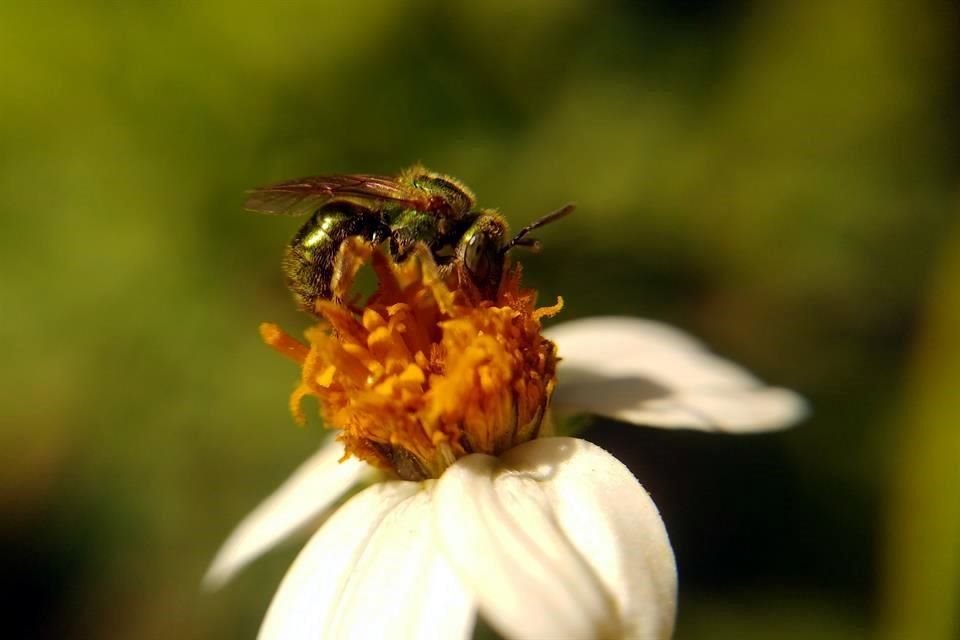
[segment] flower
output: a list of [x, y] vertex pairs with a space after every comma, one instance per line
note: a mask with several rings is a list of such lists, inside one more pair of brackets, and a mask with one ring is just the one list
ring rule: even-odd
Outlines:
[[261, 625], [261, 638], [469, 638], [478, 612], [508, 638], [665, 638], [671, 635], [676, 605], [676, 567], [667, 534], [653, 501], [621, 462], [597, 446], [576, 438], [552, 437], [549, 405], [555, 412], [589, 412], [643, 425], [743, 432], [783, 428], [804, 415], [803, 401], [790, 391], [765, 386], [742, 369], [710, 354], [692, 339], [664, 325], [636, 319], [596, 318], [561, 324], [542, 336], [540, 318], [555, 314], [563, 304], [537, 309], [534, 292], [520, 289], [518, 267], [507, 273], [496, 301], [483, 301], [456, 270], [441, 272], [425, 250], [399, 265], [362, 243], [349, 243], [341, 253], [333, 290], [345, 298], [361, 264], [372, 259], [380, 287], [364, 307], [321, 300], [316, 307], [327, 323], [307, 331], [308, 347], [269, 324], [260, 329], [266, 342], [301, 365], [302, 380], [290, 399], [293, 415], [301, 422], [304, 398], [317, 397], [324, 420], [340, 432], [236, 528], [214, 559], [205, 582], [216, 587], [258, 555], [327, 512], [353, 486], [387, 476], [353, 496], [321, 525], [285, 577]]
[[408, 481], [439, 477], [454, 461], [470, 453], [498, 454], [538, 436], [553, 388], [557, 361], [554, 344], [541, 335], [540, 319], [557, 313], [563, 304], [535, 309], [535, 292], [519, 290], [519, 268], [505, 277], [498, 304], [480, 299], [467, 280], [452, 290], [447, 280], [459, 280], [459, 273], [444, 279], [425, 248], [398, 265], [363, 241], [349, 242], [341, 254], [334, 289], [345, 297], [359, 268], [370, 259], [381, 285], [363, 309], [326, 300], [317, 301], [316, 310], [327, 322], [308, 330], [309, 349], [269, 323], [260, 328], [266, 342], [301, 365], [303, 379], [291, 398], [291, 409], [297, 422], [304, 423], [301, 402], [308, 396], [317, 397], [325, 423], [341, 430], [338, 437], [350, 454]]

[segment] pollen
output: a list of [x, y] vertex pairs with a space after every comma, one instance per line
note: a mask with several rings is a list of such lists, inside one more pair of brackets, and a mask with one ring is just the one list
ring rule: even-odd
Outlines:
[[[305, 422], [304, 400], [315, 397], [325, 426], [338, 431], [347, 453], [407, 480], [436, 478], [457, 459], [474, 452], [496, 454], [544, 434], [544, 418], [556, 381], [556, 346], [541, 335], [541, 319], [559, 313], [563, 303], [537, 309], [535, 291], [521, 289], [519, 265], [507, 271], [495, 300], [485, 300], [456, 269], [439, 270], [428, 250], [421, 246], [401, 264], [362, 241], [350, 240], [342, 246], [333, 283], [334, 299], [317, 301], [316, 312], [324, 321], [306, 331], [304, 345], [272, 324], [261, 324], [261, 335], [266, 343], [301, 366], [302, 377], [289, 402], [296, 423]], [[359, 269], [369, 262], [378, 279], [377, 291], [362, 305], [346, 301]]]

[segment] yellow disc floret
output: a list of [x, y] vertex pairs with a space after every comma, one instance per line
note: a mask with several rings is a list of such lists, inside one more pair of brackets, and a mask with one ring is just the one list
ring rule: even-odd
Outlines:
[[318, 301], [316, 311], [327, 321], [306, 331], [307, 347], [270, 323], [260, 326], [265, 342], [302, 365], [302, 378], [290, 401], [295, 420], [303, 423], [302, 400], [308, 396], [317, 397], [326, 427], [337, 429], [347, 452], [380, 468], [393, 471], [401, 478], [415, 480], [437, 477], [458, 458], [473, 452], [497, 454], [541, 434], [544, 415], [555, 384], [556, 346], [541, 335], [540, 318], [557, 313], [563, 304], [535, 309], [535, 291], [519, 289], [520, 267], [514, 267], [505, 277], [496, 300], [481, 300], [455, 269], [443, 277], [427, 249], [420, 249], [400, 264], [361, 241], [349, 241], [342, 248], [333, 287], [338, 299], [346, 298], [358, 270], [371, 260], [380, 286], [363, 307], [327, 300]]

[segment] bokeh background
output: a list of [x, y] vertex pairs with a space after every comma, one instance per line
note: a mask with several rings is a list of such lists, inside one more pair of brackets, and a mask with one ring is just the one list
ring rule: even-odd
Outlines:
[[647, 430], [597, 421], [584, 434], [628, 462], [663, 510], [677, 554], [682, 586], [677, 638], [949, 638], [957, 636], [960, 571], [960, 242], [958, 172], [959, 13], [948, 0], [876, 0], [621, 2], [281, 2], [72, 2], [0, 3], [0, 336], [4, 345], [0, 375], [0, 553], [6, 638], [250, 638], [298, 545], [288, 543], [213, 595], [198, 588], [205, 566], [230, 528], [316, 447], [322, 427], [295, 428], [285, 408], [297, 372], [258, 341], [257, 323], [270, 319], [297, 333], [309, 320], [292, 307], [278, 270], [278, 256], [299, 221], [241, 213], [244, 188], [301, 175], [352, 172], [392, 173], [416, 161], [459, 177], [518, 226], [570, 200], [580, 204], [577, 215], [541, 233], [546, 250], [524, 258], [528, 283], [568, 302], [561, 319], [600, 314], [644, 315], [679, 325], [773, 383], [801, 390], [814, 407], [811, 419], [790, 432], [744, 437]]

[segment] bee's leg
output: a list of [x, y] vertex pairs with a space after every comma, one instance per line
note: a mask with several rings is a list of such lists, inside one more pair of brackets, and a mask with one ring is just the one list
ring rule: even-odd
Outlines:
[[392, 235], [390, 227], [379, 220], [376, 224], [372, 224], [364, 235], [364, 238], [375, 247], [377, 247], [383, 243], [392, 239]]
[[447, 280], [448, 278], [453, 272], [455, 268], [455, 264], [451, 262], [447, 262], [442, 264], [437, 265], [438, 273], [442, 280]]
[[431, 214], [415, 210], [407, 210], [402, 212], [391, 221], [390, 246], [391, 253], [396, 261], [401, 262], [409, 257], [415, 246], [419, 243], [423, 243], [432, 249], [437, 241], [439, 233], [437, 217]]
[[417, 239], [410, 234], [407, 229], [397, 229], [390, 232], [390, 252], [396, 262], [403, 262], [408, 258], [413, 249], [416, 244]]

